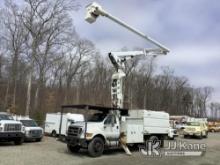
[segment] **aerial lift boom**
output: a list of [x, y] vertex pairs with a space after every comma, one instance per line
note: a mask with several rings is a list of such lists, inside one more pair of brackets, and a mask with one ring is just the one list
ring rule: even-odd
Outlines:
[[103, 16], [108, 18], [114, 22], [120, 25], [139, 36], [140, 37], [146, 40], [157, 47], [158, 48], [150, 49], [145, 49], [138, 51], [131, 51], [115, 52], [111, 52], [109, 53], [109, 57], [116, 70], [112, 77], [111, 95], [112, 97], [112, 105], [117, 108], [123, 108], [123, 97], [124, 99], [122, 85], [123, 87], [123, 79], [126, 75], [124, 71], [126, 61], [136, 57], [155, 56], [161, 55], [165, 55], [169, 53], [169, 49], [164, 46], [150, 37], [130, 26], [124, 22], [117, 18], [113, 16], [104, 10], [103, 10], [101, 6], [95, 2], [91, 3], [93, 4], [90, 4], [86, 7], [87, 11], [86, 15], [85, 20], [90, 23], [94, 23], [99, 16]]

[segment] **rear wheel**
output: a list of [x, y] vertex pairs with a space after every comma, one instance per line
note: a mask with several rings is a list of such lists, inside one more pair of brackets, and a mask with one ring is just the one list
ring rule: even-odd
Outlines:
[[80, 150], [80, 146], [76, 145], [78, 146], [72, 146], [68, 144], [67, 143], [67, 147], [70, 152], [75, 153], [79, 151]]
[[51, 134], [52, 137], [57, 137], [57, 134], [55, 130], [53, 130]]
[[102, 155], [104, 150], [104, 143], [103, 139], [99, 137], [96, 137], [89, 143], [88, 148], [89, 155], [93, 157], [97, 157]]

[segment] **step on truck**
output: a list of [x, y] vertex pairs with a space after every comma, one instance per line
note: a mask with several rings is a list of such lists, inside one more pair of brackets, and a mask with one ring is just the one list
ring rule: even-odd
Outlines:
[[4, 141], [9, 142], [13, 141], [15, 145], [19, 145], [23, 143], [24, 137], [24, 127], [23, 127], [21, 122], [13, 120], [13, 117], [9, 114], [4, 112], [0, 112], [0, 142]]
[[[86, 110], [85, 118], [85, 122], [78, 122], [71, 124], [68, 128], [66, 140], [67, 140], [67, 148], [72, 152], [78, 152], [82, 148], [87, 149], [90, 156], [95, 157], [102, 156], [104, 149], [116, 148], [120, 148], [122, 141], [128, 146], [144, 145], [145, 147], [147, 141], [160, 141], [161, 146], [163, 146], [164, 139], [168, 137], [170, 127], [169, 124], [169, 114], [165, 112], [161, 112], [145, 110], [140, 110], [116, 109], [105, 107], [86, 105], [67, 105], [62, 107], [62, 109], [68, 108], [77, 109], [77, 110], [82, 109]], [[95, 110], [95, 113], [92, 113], [92, 110]]]

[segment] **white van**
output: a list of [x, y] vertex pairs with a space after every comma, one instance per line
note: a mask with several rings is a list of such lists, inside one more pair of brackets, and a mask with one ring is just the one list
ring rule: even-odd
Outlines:
[[[61, 113], [48, 113], [46, 114], [45, 129], [45, 134], [48, 134], [54, 137], [56, 137], [59, 133], [60, 124], [61, 120]], [[84, 116], [81, 114], [76, 114], [66, 113], [68, 114], [63, 114], [61, 130], [61, 135], [62, 135], [66, 136], [66, 132], [68, 128], [69, 125], [72, 124], [76, 122], [83, 122], [84, 120]]]

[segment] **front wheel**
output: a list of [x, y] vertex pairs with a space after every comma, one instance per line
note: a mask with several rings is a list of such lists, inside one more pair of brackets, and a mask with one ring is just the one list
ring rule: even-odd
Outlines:
[[201, 132], [198, 138], [201, 139], [203, 138], [203, 136], [202, 132]]
[[98, 157], [102, 155], [104, 150], [104, 143], [103, 139], [99, 137], [95, 137], [89, 144], [88, 147], [88, 151], [90, 156], [94, 157]]
[[208, 138], [208, 131], [206, 131], [205, 134], [204, 138]]

